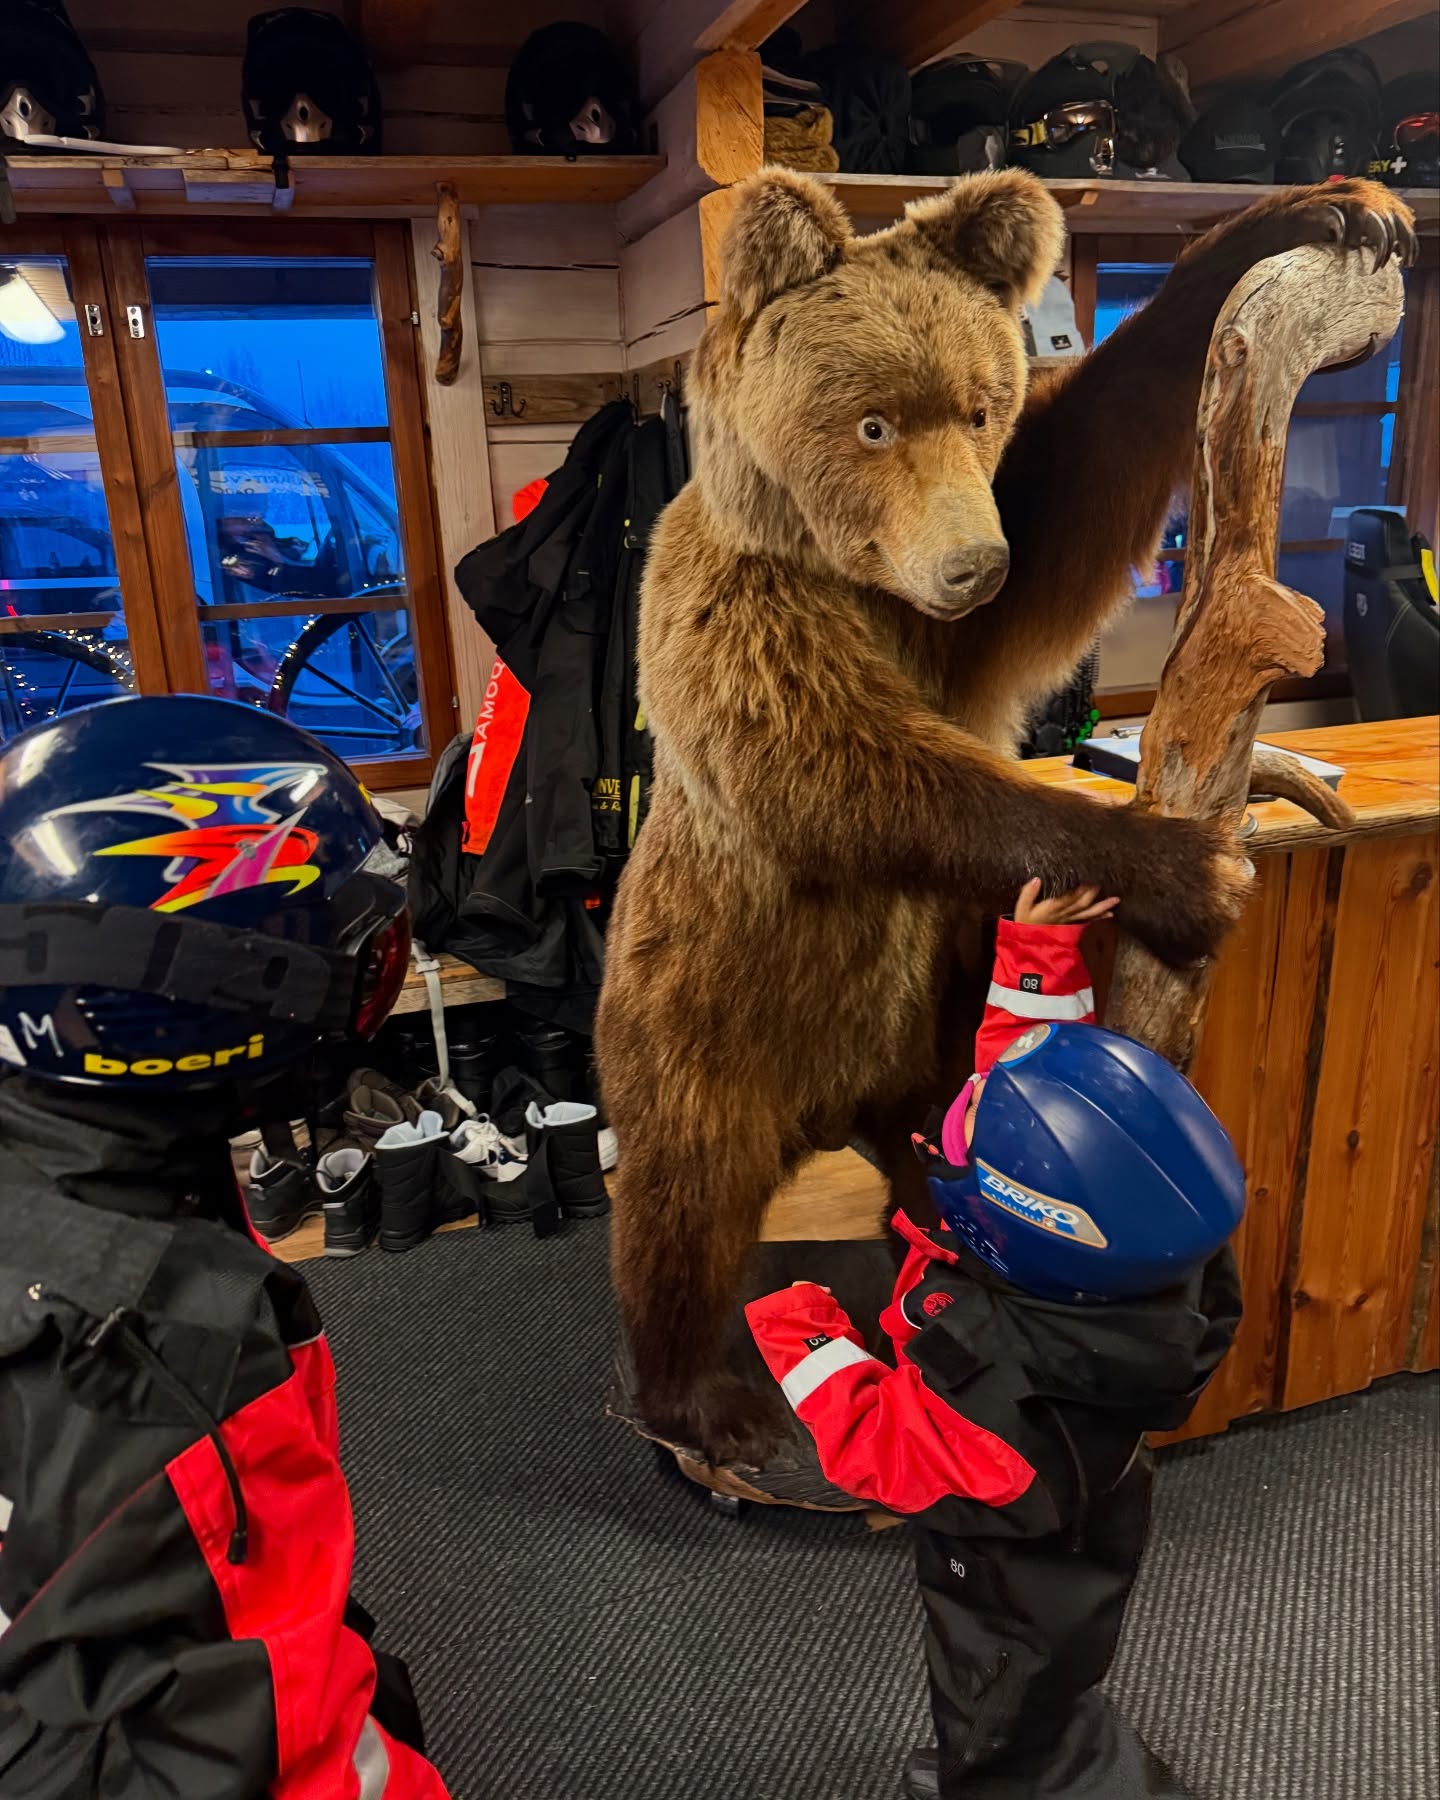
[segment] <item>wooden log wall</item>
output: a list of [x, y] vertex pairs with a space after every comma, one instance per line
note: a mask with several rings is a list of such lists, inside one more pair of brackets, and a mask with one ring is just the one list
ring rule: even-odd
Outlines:
[[[624, 367], [620, 290], [619, 246], [613, 209], [599, 206], [557, 207], [481, 207], [470, 231], [471, 276], [476, 305], [479, 361], [487, 387], [483, 421], [498, 524], [511, 523], [510, 496], [522, 485], [556, 467], [599, 390], [583, 379], [575, 384], [575, 406], [564, 406], [565, 391], [553, 378], [616, 377]], [[513, 395], [504, 413], [497, 385], [504, 378]], [[547, 378], [527, 391], [526, 377]]]
[[[124, 141], [172, 144], [180, 148], [239, 147], [248, 142], [241, 104], [241, 66], [248, 18], [264, 8], [259, 0], [208, 0], [178, 25], [176, 0], [69, 0], [68, 13], [95, 61], [107, 101], [109, 135]], [[517, 46], [530, 31], [557, 19], [577, 19], [604, 27], [604, 0], [528, 0], [526, 7], [456, 6], [435, 13], [429, 36], [412, 61], [377, 68], [384, 110], [384, 145], [389, 153], [425, 155], [509, 153], [503, 101], [506, 70]], [[317, 9], [354, 17], [344, 0], [308, 0]]]

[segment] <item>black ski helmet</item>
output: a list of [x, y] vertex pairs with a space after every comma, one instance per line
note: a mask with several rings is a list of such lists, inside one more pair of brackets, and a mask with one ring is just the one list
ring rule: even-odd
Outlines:
[[242, 72], [242, 96], [249, 137], [260, 150], [272, 156], [373, 154], [380, 152], [382, 116], [379, 92], [365, 50], [337, 16], [306, 8], [288, 7], [251, 17]]
[[1403, 75], [1386, 85], [1382, 98], [1382, 126], [1376, 159], [1369, 166], [1368, 174], [1394, 187], [1440, 188], [1440, 72], [1432, 70]]
[[1178, 154], [1181, 162], [1193, 179], [1200, 182], [1271, 184], [1274, 180], [1280, 138], [1273, 114], [1257, 95], [1238, 93], [1218, 101], [1204, 113], [1181, 141]]
[[1314, 184], [1336, 176], [1362, 175], [1375, 155], [1381, 120], [1381, 87], [1374, 61], [1357, 49], [1331, 51], [1297, 65], [1276, 83], [1268, 97], [1281, 137], [1275, 177], [1280, 183]]
[[536, 30], [520, 45], [507, 74], [505, 101], [507, 123], [514, 152], [572, 157], [584, 154], [617, 155], [635, 150], [640, 110], [634, 73], [616, 46], [596, 27], [573, 21], [559, 21]]
[[384, 830], [368, 794], [348, 768], [316, 739], [267, 711], [205, 695], [128, 696], [57, 715], [0, 748], [0, 977], [0, 1064], [41, 1077], [116, 1091], [179, 1092], [218, 1086], [260, 1085], [327, 1042], [372, 1034], [392, 1005], [406, 972], [410, 939], [403, 889], [375, 871]]
[[96, 139], [104, 135], [104, 102], [96, 70], [70, 22], [62, 0], [9, 0], [0, 10], [0, 150], [7, 154], [27, 147], [27, 140], [36, 134]]
[[1029, 72], [1022, 63], [963, 56], [946, 57], [917, 70], [911, 81], [909, 173], [951, 175], [1002, 166], [1005, 159], [1007, 118], [1011, 96]]
[[1082, 178], [1114, 174], [1116, 118], [1113, 78], [1108, 70], [1097, 66], [1080, 46], [1072, 46], [1043, 65], [1018, 89], [1009, 112], [1009, 161], [1050, 178]]

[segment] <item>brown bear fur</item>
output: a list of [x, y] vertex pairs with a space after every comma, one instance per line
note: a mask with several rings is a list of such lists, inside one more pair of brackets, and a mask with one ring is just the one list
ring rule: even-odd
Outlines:
[[1159, 297], [1062, 379], [1028, 389], [1018, 308], [1057, 266], [1063, 216], [1040, 182], [1019, 170], [966, 178], [886, 231], [857, 240], [833, 195], [804, 176], [769, 170], [740, 189], [725, 251], [721, 297], [696, 356], [690, 388], [697, 472], [661, 519], [649, 556], [640, 628], [642, 691], [657, 747], [655, 796], [612, 922], [597, 1041], [605, 1099], [620, 1142], [613, 1268], [647, 1418], [719, 1459], [762, 1456], [777, 1419], [715, 1366], [744, 1260], [769, 1198], [807, 1155], [862, 1130], [876, 1146], [898, 1201], [923, 1189], [907, 1143], [931, 1103], [951, 1096], [968, 1066], [977, 971], [959, 952], [980, 913], [1005, 909], [1031, 873], [1055, 890], [1090, 881], [1123, 897], [1120, 921], [1164, 957], [1183, 961], [1212, 951], [1243, 900], [1243, 880], [1221, 841], [1197, 825], [1094, 803], [1032, 782], [1010, 758], [1028, 706], [1060, 684], [1129, 590], [1128, 570], [1152, 554], [1173, 492], [1186, 474], [1208, 336], [1219, 305], [1251, 263], [1306, 241], [1408, 246], [1404, 209], [1388, 190], [1363, 182], [1286, 192], [1221, 225], [1183, 256]]

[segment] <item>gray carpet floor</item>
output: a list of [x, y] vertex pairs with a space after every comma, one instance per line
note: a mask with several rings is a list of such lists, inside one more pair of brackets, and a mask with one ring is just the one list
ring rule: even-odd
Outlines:
[[[905, 1531], [869, 1532], [860, 1521], [757, 1508], [729, 1521], [636, 1437], [601, 1413], [615, 1335], [605, 1270], [606, 1226], [594, 1222], [539, 1244], [525, 1231], [449, 1234], [409, 1254], [306, 1265], [337, 1355], [344, 1451], [358, 1518], [357, 1594], [379, 1619], [382, 1641], [411, 1662], [437, 1761], [456, 1800], [895, 1800], [903, 1756], [929, 1734]], [[1403, 1377], [1354, 1399], [1259, 1423], [1162, 1456], [1151, 1553], [1133, 1604], [1111, 1691], [1200, 1800], [1440, 1800], [1436, 1588], [1440, 1557], [1440, 1378]]]

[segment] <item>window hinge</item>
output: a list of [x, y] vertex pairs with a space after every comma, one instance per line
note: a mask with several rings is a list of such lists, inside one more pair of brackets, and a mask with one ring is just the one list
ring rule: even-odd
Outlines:
[[139, 304], [128, 305], [126, 310], [129, 332], [132, 338], [140, 339], [145, 337], [145, 329], [143, 309]]
[[100, 306], [95, 303], [87, 303], [84, 307], [84, 311], [87, 333], [93, 337], [100, 337], [104, 335], [103, 315]]
[[459, 710], [460, 703], [458, 695], [452, 695], [452, 710], [457, 711]]
[[418, 310], [412, 310], [409, 315], [409, 319], [412, 327], [419, 327], [421, 320]]

